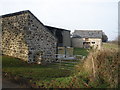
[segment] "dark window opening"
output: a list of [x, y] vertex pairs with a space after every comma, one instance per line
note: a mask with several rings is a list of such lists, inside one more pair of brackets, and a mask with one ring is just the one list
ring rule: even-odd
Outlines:
[[90, 48], [90, 42], [83, 42], [83, 47], [86, 48]]
[[55, 34], [56, 38], [57, 36], [58, 42], [58, 46], [62, 46], [63, 42], [63, 38], [62, 33], [61, 31], [57, 30]]
[[92, 42], [92, 44], [95, 44], [95, 42]]
[[90, 44], [90, 42], [83, 42], [83, 44]]

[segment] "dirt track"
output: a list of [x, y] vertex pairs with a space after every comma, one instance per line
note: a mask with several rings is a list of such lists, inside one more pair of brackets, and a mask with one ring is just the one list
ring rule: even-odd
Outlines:
[[18, 84], [12, 82], [4, 78], [2, 80], [2, 88], [21, 88], [23, 87]]

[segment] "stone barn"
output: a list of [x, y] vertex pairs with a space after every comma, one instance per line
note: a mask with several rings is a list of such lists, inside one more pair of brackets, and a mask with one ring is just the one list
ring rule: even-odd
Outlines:
[[[48, 28], [50, 32], [54, 34], [56, 36], [57, 40], [57, 54], [62, 55], [66, 57], [66, 55], [69, 56], [73, 55], [73, 48], [71, 48], [71, 43], [70, 30], [66, 30], [66, 29], [59, 28], [48, 26], [45, 27]], [[59, 56], [58, 55], [58, 57], [59, 57]]]
[[56, 60], [55, 57], [56, 52], [56, 48], [57, 40], [55, 36], [41, 23], [30, 11], [26, 10], [27, 11], [23, 11], [10, 14], [4, 15], [0, 17], [2, 26], [2, 54], [18, 58], [31, 63], [34, 62], [42, 63], [47, 62], [51, 62]]
[[54, 34], [56, 36], [57, 40], [57, 46], [60, 47], [66, 47], [64, 46], [69, 47], [71, 46], [70, 30], [63, 29], [49, 26], [46, 26], [46, 28], [48, 28], [50, 32]]
[[72, 42], [72, 46], [78, 48], [88, 48], [101, 49], [102, 41], [102, 34], [103, 34], [102, 30], [75, 30], [73, 33]]

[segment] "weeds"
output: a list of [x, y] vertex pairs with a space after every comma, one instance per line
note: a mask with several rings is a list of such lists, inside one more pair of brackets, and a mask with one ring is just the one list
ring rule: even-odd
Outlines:
[[[91, 52], [87, 59], [85, 61], [83, 65], [85, 71], [89, 73], [89, 75], [91, 75], [90, 79], [93, 79], [89, 81], [93, 81], [89, 83], [92, 85], [93, 85], [92, 82], [95, 82], [99, 84], [95, 84], [97, 85], [93, 87], [99, 87], [97, 86], [101, 87], [106, 86], [104, 87], [108, 86], [110, 88], [114, 88], [118, 87], [118, 61], [120, 58], [120, 57], [118, 57], [120, 54], [118, 51], [118, 50], [105, 49], [103, 50], [102, 50]], [[93, 66], [94, 63], [94, 68]], [[92, 61], [93, 59], [93, 63]]]

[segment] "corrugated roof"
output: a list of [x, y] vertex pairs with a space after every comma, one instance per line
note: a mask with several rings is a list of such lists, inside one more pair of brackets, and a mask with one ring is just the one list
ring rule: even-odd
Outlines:
[[73, 34], [73, 37], [84, 38], [102, 38], [102, 34], [103, 34], [102, 30], [75, 30]]

